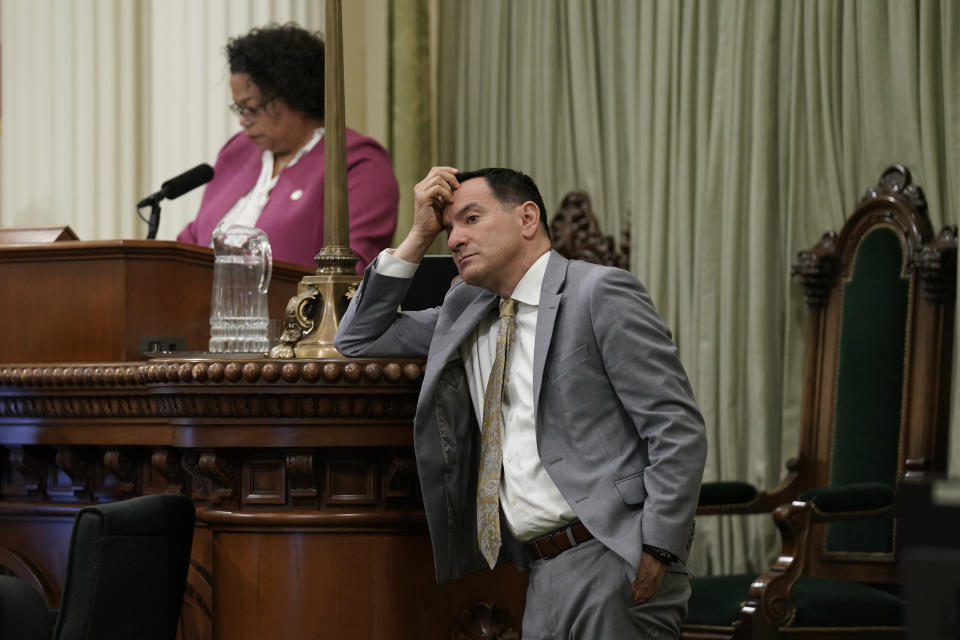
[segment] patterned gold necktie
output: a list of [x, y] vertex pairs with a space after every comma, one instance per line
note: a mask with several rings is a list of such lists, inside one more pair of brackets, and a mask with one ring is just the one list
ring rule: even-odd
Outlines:
[[481, 449], [480, 466], [477, 490], [477, 524], [479, 548], [491, 568], [495, 567], [501, 546], [499, 507], [499, 494], [502, 463], [502, 451], [501, 442], [503, 427], [503, 416], [502, 407], [506, 366], [509, 348], [514, 339], [516, 300], [508, 299], [501, 305], [496, 356], [486, 387], [481, 429]]

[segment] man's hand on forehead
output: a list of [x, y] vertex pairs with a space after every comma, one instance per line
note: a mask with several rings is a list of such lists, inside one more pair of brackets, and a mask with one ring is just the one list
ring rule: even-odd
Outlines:
[[459, 185], [456, 176], [458, 172], [457, 168], [446, 166], [432, 167], [424, 178], [414, 187], [415, 207], [413, 222], [406, 238], [396, 250], [394, 255], [418, 263], [429, 246], [442, 230], [442, 213], [446, 205], [452, 201], [453, 192]]

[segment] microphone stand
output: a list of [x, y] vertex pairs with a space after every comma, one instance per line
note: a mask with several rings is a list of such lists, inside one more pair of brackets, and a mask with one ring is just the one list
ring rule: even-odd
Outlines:
[[160, 219], [160, 206], [159, 202], [151, 202], [151, 211], [148, 224], [148, 231], [146, 239], [152, 240], [156, 238]]

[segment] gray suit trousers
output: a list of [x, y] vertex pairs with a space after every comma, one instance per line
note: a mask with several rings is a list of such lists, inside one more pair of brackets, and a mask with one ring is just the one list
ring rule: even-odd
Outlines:
[[522, 626], [523, 640], [620, 640], [656, 638], [660, 640], [679, 638], [681, 625], [686, 616], [690, 590], [688, 574], [682, 570], [668, 570], [658, 591], [650, 600], [640, 605], [632, 604], [631, 585], [636, 576], [634, 569], [622, 558], [593, 538], [550, 559], [534, 561], [530, 567], [530, 577]]

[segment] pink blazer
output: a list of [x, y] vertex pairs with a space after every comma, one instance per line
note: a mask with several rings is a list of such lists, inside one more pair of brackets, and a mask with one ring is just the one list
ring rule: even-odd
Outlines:
[[[315, 267], [314, 256], [323, 245], [324, 210], [324, 139], [293, 166], [282, 171], [255, 226], [266, 232], [271, 244], [274, 259]], [[399, 191], [389, 154], [375, 140], [346, 129], [347, 175], [350, 245], [360, 257], [358, 272], [362, 272], [383, 248], [390, 246], [397, 221]], [[206, 185], [197, 217], [179, 233], [178, 241], [208, 246], [215, 226], [237, 201], [254, 187], [261, 169], [261, 152], [242, 131], [231, 138], [218, 154], [213, 180]], [[298, 190], [303, 192], [297, 199], [291, 198]]]

